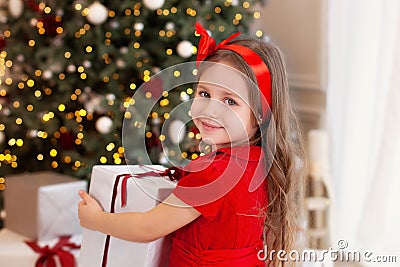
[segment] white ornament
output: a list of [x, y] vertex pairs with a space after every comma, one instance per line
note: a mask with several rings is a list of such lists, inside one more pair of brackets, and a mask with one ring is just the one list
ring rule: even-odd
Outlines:
[[126, 63], [125, 61], [121, 59], [117, 59], [116, 64], [117, 67], [121, 69], [125, 68], [126, 67]]
[[10, 13], [13, 18], [19, 18], [23, 12], [24, 6], [23, 0], [9, 0], [8, 4], [8, 8]]
[[115, 100], [116, 97], [115, 94], [110, 93], [106, 95], [106, 99], [109, 101], [111, 101]]
[[190, 41], [185, 40], [180, 42], [179, 43], [177, 46], [177, 51], [178, 55], [182, 57], [183, 58], [187, 58], [193, 55], [192, 51], [193, 45]]
[[6, 136], [5, 135], [1, 130], [0, 133], [0, 144], [2, 144], [5, 140]]
[[25, 58], [23, 54], [18, 54], [16, 58], [17, 60], [17, 62], [24, 62], [25, 60]]
[[123, 54], [127, 54], [129, 52], [129, 48], [127, 47], [121, 47], [120, 49], [120, 53]]
[[64, 10], [62, 9], [57, 9], [56, 13], [57, 15], [58, 16], [62, 16], [60, 17], [64, 16]]
[[111, 27], [111, 28], [116, 29], [120, 27], [120, 23], [117, 21], [114, 20], [110, 23]]
[[83, 66], [86, 68], [90, 68], [92, 65], [92, 63], [88, 60], [84, 60], [83, 62]]
[[110, 132], [113, 124], [113, 122], [110, 117], [106, 116], [102, 116], [97, 120], [95, 125], [98, 132], [102, 134], [106, 134]]
[[175, 120], [171, 122], [168, 130], [169, 136], [169, 137], [174, 144], [178, 144], [182, 141], [186, 134], [186, 127], [184, 123], [182, 121], [178, 120]]
[[185, 102], [189, 100], [190, 100], [190, 96], [188, 94], [184, 93], [185, 94], [181, 94], [180, 99]]
[[87, 20], [91, 23], [95, 25], [99, 25], [103, 23], [107, 20], [108, 16], [108, 11], [106, 7], [99, 2], [97, 1], [93, 3], [88, 7], [89, 11], [88, 15], [87, 16]]
[[53, 74], [54, 73], [50, 70], [45, 70], [42, 75], [42, 77], [46, 80], [48, 80], [52, 78]]
[[32, 18], [30, 21], [30, 23], [32, 27], [36, 27], [36, 26], [38, 22], [39, 21], [35, 18]]
[[38, 133], [38, 130], [32, 130], [34, 129], [30, 130], [27, 132], [27, 135], [29, 138], [33, 138], [37, 137]]
[[70, 73], [72, 73], [76, 71], [76, 66], [71, 64], [67, 66], [67, 71]]
[[157, 126], [161, 124], [161, 119], [158, 117], [154, 118], [152, 118], [151, 122], [150, 122], [152, 126]]
[[238, 6], [239, 4], [239, 0], [232, 0], [232, 6]]
[[2, 112], [5, 116], [9, 116], [11, 112], [9, 108], [4, 108], [1, 110]]
[[134, 24], [134, 29], [138, 31], [142, 31], [144, 28], [144, 24], [140, 22], [138, 22]]
[[143, 0], [143, 3], [145, 7], [151, 10], [155, 10], [161, 8], [164, 4], [165, 1], [163, 0]]
[[167, 24], [166, 22], [165, 28], [168, 30], [173, 30], [175, 28], [175, 24], [172, 22], [168, 22]]

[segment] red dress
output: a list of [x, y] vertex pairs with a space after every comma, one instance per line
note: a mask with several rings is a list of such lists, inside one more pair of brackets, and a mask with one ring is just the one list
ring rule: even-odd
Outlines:
[[197, 219], [174, 232], [169, 262], [169, 267], [187, 267], [202, 266], [231, 267], [245, 267], [264, 266], [263, 262], [257, 258], [257, 252], [263, 248], [262, 232], [265, 219], [265, 212], [267, 203], [266, 174], [262, 150], [260, 146], [239, 146], [231, 148], [223, 148], [199, 158], [189, 163], [185, 168], [189, 173], [179, 180], [178, 184], [173, 193], [184, 202], [188, 204], [201, 213]]

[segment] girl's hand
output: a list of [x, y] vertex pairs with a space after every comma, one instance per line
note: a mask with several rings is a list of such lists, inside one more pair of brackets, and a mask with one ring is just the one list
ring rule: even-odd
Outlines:
[[100, 216], [103, 211], [102, 207], [100, 206], [98, 202], [87, 193], [83, 190], [79, 190], [79, 194], [82, 199], [78, 204], [78, 216], [80, 220], [80, 224], [81, 226], [91, 230], [97, 230], [98, 228], [97, 226], [99, 222]]

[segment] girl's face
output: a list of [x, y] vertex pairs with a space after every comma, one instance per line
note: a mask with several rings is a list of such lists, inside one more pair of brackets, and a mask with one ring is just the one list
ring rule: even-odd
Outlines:
[[257, 126], [255, 122], [253, 112], [249, 105], [248, 79], [240, 72], [234, 68], [230, 67], [228, 63], [220, 64], [214, 63], [209, 65], [202, 71], [191, 108], [191, 115], [195, 124], [199, 130], [203, 140], [207, 144], [218, 148], [243, 144], [248, 144], [249, 140], [257, 132]]

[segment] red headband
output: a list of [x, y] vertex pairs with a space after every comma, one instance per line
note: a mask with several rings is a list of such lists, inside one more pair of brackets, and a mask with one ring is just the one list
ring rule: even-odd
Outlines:
[[230, 44], [226, 44], [234, 38], [240, 35], [240, 32], [232, 34], [231, 36], [226, 39], [222, 41], [217, 45], [216, 42], [201, 25], [200, 23], [196, 22], [196, 29], [197, 33], [201, 35], [201, 38], [198, 46], [197, 57], [197, 64], [202, 61], [207, 57], [214, 52], [218, 50], [229, 50], [234, 52], [240, 55], [247, 63], [253, 71], [256, 77], [259, 89], [263, 97], [261, 97], [262, 109], [262, 118], [264, 122], [267, 118], [268, 112], [269, 109], [267, 105], [272, 109], [272, 95], [271, 78], [269, 70], [265, 63], [258, 54], [251, 49], [247, 47], [240, 45]]

